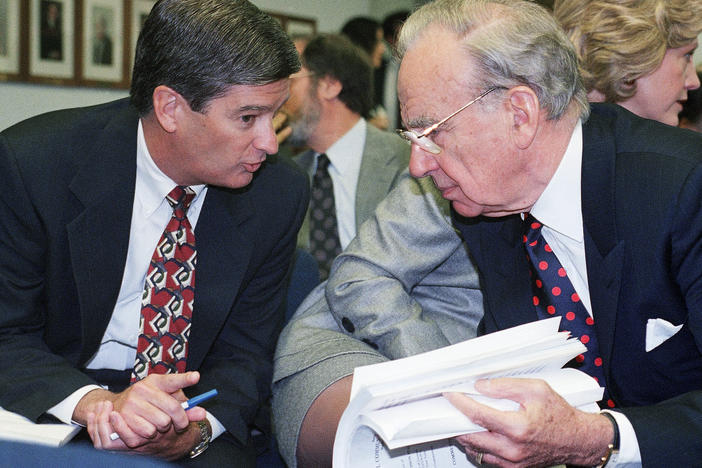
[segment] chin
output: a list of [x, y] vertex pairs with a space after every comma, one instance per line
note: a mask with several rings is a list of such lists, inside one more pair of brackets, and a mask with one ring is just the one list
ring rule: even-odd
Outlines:
[[469, 218], [476, 217], [482, 214], [483, 209], [482, 211], [481, 207], [474, 205], [467, 205], [453, 200], [452, 205], [453, 209], [461, 216]]

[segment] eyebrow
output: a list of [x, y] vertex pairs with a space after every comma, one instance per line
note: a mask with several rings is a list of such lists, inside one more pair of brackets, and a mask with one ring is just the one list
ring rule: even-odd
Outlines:
[[420, 116], [413, 119], [405, 123], [408, 128], [423, 129], [432, 125], [439, 120], [425, 116]]
[[239, 107], [238, 112], [259, 111], [267, 112], [272, 110], [271, 106], [249, 105]]

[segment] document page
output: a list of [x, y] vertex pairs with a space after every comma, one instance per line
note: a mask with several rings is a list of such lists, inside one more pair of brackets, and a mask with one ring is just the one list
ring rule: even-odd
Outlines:
[[22, 416], [13, 412], [8, 411], [0, 407], [0, 439], [13, 441], [46, 445], [57, 447], [63, 445], [73, 438], [81, 428], [80, 426], [61, 424], [37, 424]]

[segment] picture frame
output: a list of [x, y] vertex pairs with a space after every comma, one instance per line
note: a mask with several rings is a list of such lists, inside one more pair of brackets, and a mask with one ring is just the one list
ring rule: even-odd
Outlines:
[[265, 12], [278, 21], [289, 36], [301, 36], [299, 35], [311, 36], [315, 35], [317, 31], [317, 25], [315, 19], [267, 11]]
[[75, 83], [75, 2], [71, 0], [31, 0], [30, 4], [29, 23], [29, 78], [43, 78], [47, 81], [52, 81], [67, 84]]
[[21, 9], [20, 0], [0, 0], [0, 75], [7, 77], [11, 75], [18, 75], [20, 71], [20, 27]]
[[82, 82], [96, 82], [123, 83], [125, 79], [124, 60], [124, 49], [125, 43], [124, 32], [124, 2], [111, 0], [82, 0], [82, 16], [81, 57], [82, 61], [81, 78]]
[[139, 34], [147, 17], [156, 1], [157, 0], [131, 0], [130, 25], [130, 43], [129, 66], [129, 73], [131, 76], [131, 70], [133, 66], [135, 56], [136, 46]]

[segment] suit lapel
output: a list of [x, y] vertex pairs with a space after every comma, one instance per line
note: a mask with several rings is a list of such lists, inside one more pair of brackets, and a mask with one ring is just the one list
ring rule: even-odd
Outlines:
[[194, 369], [199, 367], [208, 351], [208, 345], [215, 341], [215, 336], [221, 329], [241, 289], [241, 283], [250, 261], [252, 251], [251, 238], [256, 235], [251, 221], [254, 212], [248, 197], [235, 195], [235, 191], [210, 186], [195, 230], [198, 258], [196, 276], [196, 291], [188, 361], [188, 369]]
[[616, 151], [614, 137], [610, 130], [600, 125], [597, 115], [593, 115], [588, 123], [583, 126], [582, 204], [588, 282], [593, 314], [595, 321], [599, 348], [605, 364], [605, 377], [609, 378], [611, 356], [614, 338], [616, 317], [624, 256], [624, 242], [617, 240], [616, 231], [615, 178], [615, 157]]
[[125, 108], [107, 124], [103, 131], [97, 138], [90, 154], [85, 157], [86, 163], [71, 182], [70, 188], [85, 208], [67, 227], [70, 252], [82, 317], [82, 334], [83, 344], [80, 362], [84, 363], [97, 349], [118, 297], [128, 246], [136, 176], [136, 142], [138, 117], [129, 109]]

